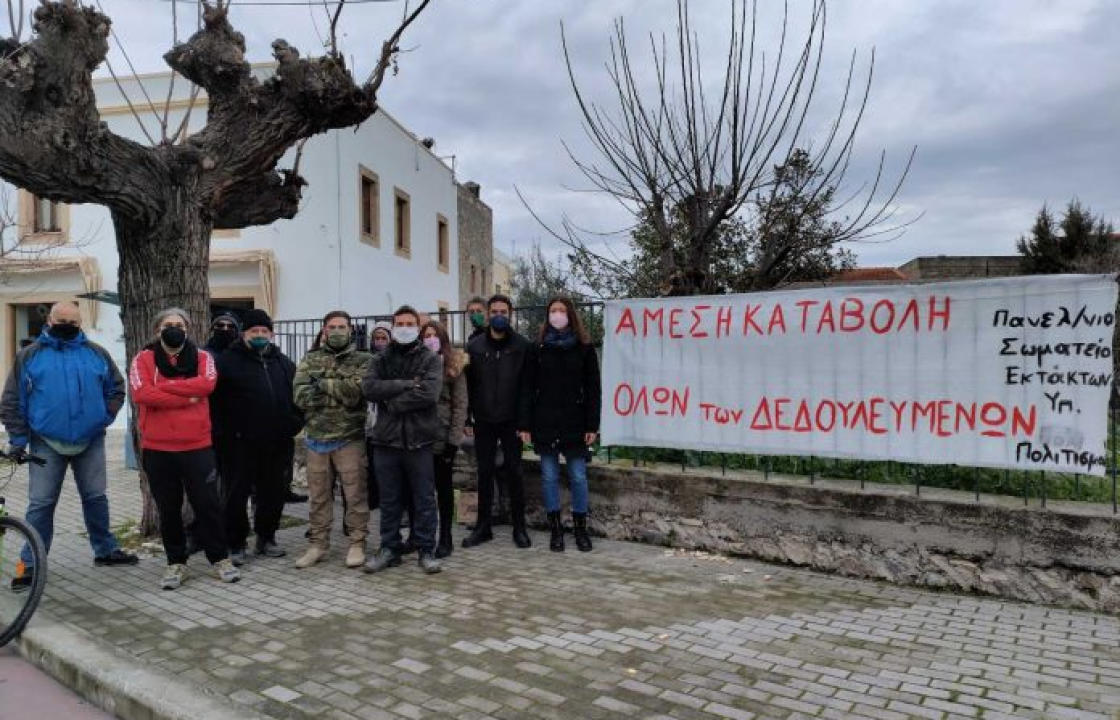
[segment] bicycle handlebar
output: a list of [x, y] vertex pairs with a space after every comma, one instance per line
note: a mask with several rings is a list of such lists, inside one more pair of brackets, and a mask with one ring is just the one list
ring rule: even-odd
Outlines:
[[28, 453], [24, 453], [18, 456], [14, 457], [7, 452], [0, 450], [0, 459], [5, 459], [20, 464], [30, 463], [40, 466], [44, 466], [47, 462], [45, 458], [33, 455]]

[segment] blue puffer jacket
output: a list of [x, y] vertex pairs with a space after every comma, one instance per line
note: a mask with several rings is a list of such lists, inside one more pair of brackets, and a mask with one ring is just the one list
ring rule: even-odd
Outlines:
[[75, 339], [64, 341], [49, 335], [45, 327], [37, 342], [19, 352], [0, 398], [0, 418], [9, 434], [11, 445], [25, 447], [31, 433], [62, 442], [75, 444], [87, 442], [101, 435], [123, 405], [125, 394], [123, 379], [118, 369], [105, 349], [87, 339], [82, 332]]

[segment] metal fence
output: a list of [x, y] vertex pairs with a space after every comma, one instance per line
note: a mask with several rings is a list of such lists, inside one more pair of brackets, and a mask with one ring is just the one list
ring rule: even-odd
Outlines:
[[[595, 456], [600, 462], [642, 464], [667, 463], [679, 465], [682, 471], [748, 470], [764, 473], [802, 476], [811, 485], [823, 477], [857, 481], [861, 490], [871, 483], [912, 486], [915, 495], [921, 495], [923, 489], [938, 488], [969, 492], [977, 503], [983, 495], [1021, 498], [1025, 507], [1034, 502], [1044, 508], [1053, 500], [1111, 504], [1113, 514], [1118, 514], [1117, 478], [1120, 425], [1120, 409], [1110, 409], [1106, 477], [1038, 471], [1008, 470], [952, 465], [928, 465], [883, 461], [856, 461], [831, 458], [720, 453], [655, 448], [595, 447]], [[321, 318], [275, 321], [275, 342], [297, 363], [312, 345], [322, 326]], [[463, 347], [473, 330], [465, 310], [438, 310], [428, 315], [444, 324], [455, 346]], [[547, 316], [547, 305], [516, 308], [513, 318], [514, 328], [523, 335], [535, 336]], [[579, 311], [596, 345], [601, 347], [603, 332], [603, 303], [579, 304]], [[381, 320], [392, 322], [391, 315], [358, 315], [351, 319], [360, 349], [368, 349], [374, 323]]]
[[[309, 319], [279, 320], [274, 322], [275, 341], [289, 358], [298, 363], [313, 344], [322, 327], [321, 317]], [[473, 327], [465, 310], [436, 310], [422, 314], [441, 323], [447, 331], [453, 344], [463, 348], [473, 331]], [[547, 306], [516, 307], [512, 319], [513, 326], [519, 333], [531, 337], [536, 335], [547, 316]], [[351, 320], [355, 341], [360, 350], [368, 350], [370, 346], [370, 337], [376, 322], [383, 321], [392, 322], [392, 314], [353, 316]], [[601, 345], [603, 303], [585, 303], [577, 305], [583, 319], [597, 345]]]

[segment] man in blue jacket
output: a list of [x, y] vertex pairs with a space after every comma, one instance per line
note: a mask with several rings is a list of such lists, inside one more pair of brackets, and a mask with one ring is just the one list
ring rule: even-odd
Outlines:
[[[105, 448], [105, 428], [112, 423], [126, 398], [122, 376], [106, 350], [88, 340], [81, 330], [81, 316], [77, 304], [62, 301], [51, 308], [47, 326], [36, 342], [19, 352], [0, 398], [0, 417], [9, 435], [9, 453], [16, 457], [27, 452], [45, 459], [46, 465], [29, 467], [29, 501], [25, 519], [37, 530], [49, 552], [52, 538], [54, 513], [68, 467], [72, 468], [82, 503], [83, 514], [96, 565], [136, 564], [137, 556], [122, 551], [110, 529]], [[30, 586], [34, 576], [30, 548], [24, 547], [12, 589], [18, 592]]]

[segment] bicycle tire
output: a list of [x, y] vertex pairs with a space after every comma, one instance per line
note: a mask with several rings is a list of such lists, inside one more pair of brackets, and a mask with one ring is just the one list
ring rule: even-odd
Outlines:
[[[17, 553], [25, 541], [30, 547], [34, 561], [35, 573], [33, 583], [23, 596], [25, 600], [22, 608], [16, 615], [14, 620], [6, 624], [0, 619], [0, 647], [4, 646], [20, 635], [30, 620], [38, 605], [45, 590], [47, 575], [47, 553], [39, 534], [25, 521], [16, 517], [6, 516], [0, 518], [0, 532], [4, 533], [6, 542], [14, 540], [18, 544]], [[0, 592], [8, 592], [8, 588], [0, 588]]]

